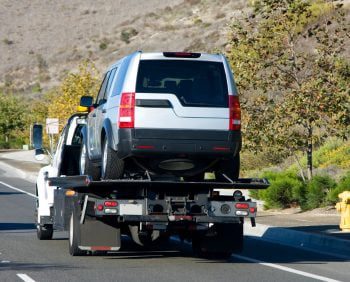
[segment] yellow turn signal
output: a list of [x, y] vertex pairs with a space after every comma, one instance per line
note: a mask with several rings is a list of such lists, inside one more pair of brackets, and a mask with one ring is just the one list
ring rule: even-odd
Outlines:
[[65, 193], [66, 196], [71, 197], [75, 195], [77, 193], [73, 190], [67, 190]]
[[78, 106], [77, 109], [78, 112], [88, 112], [88, 107], [80, 106]]

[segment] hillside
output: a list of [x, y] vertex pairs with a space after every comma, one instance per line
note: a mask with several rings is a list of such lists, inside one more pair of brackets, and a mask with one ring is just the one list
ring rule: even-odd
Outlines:
[[0, 87], [8, 87], [28, 97], [37, 97], [40, 93], [58, 84], [66, 73], [77, 67], [79, 61], [90, 58], [101, 72], [112, 62], [128, 53], [138, 50], [151, 51], [174, 50], [210, 51], [216, 48], [222, 48], [227, 39], [227, 27], [235, 12], [246, 6], [246, 1], [242, 0], [233, 1], [225, 0], [217, 0], [213, 1], [205, 0], [150, 0], [146, 1], [136, 0], [108, 0], [102, 1], [82, 0], [70, 1], [66, 0], [56, 1], [47, 0], [43, 2], [39, 0], [13, 2], [8, 0], [0, 0], [0, 67]]

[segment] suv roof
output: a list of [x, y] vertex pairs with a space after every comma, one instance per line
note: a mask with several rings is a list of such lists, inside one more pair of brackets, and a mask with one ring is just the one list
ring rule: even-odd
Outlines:
[[228, 83], [228, 93], [231, 95], [238, 95], [237, 90], [234, 81], [233, 75], [226, 58], [221, 54], [196, 53], [186, 52], [147, 52], [137, 51], [122, 58], [111, 65], [106, 71], [109, 71], [116, 67], [120, 65], [124, 60], [131, 61], [135, 58], [141, 60], [173, 60], [196, 61], [203, 61], [216, 62], [223, 63], [225, 71], [227, 75]]
[[[109, 66], [108, 70], [112, 69], [127, 57], [131, 57], [139, 55], [141, 60], [152, 60], [156, 59], [169, 60], [192, 60], [205, 61], [222, 62], [225, 60], [223, 55], [219, 54], [198, 53], [184, 52], [149, 52], [137, 51], [135, 52], [130, 54], [115, 62], [111, 65]], [[185, 54], [195, 54], [200, 56], [196, 57], [185, 56]], [[174, 54], [174, 56], [165, 56], [166, 53], [170, 54]], [[180, 54], [177, 57], [176, 54]], [[180, 55], [182, 54], [183, 56]]]

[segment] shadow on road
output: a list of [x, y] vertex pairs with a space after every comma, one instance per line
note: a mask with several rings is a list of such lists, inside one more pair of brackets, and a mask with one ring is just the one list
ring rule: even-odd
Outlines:
[[183, 257], [189, 257], [194, 256], [190, 249], [188, 245], [181, 244], [177, 242], [171, 240], [163, 242], [157, 245], [146, 247], [139, 246], [126, 236], [123, 236], [122, 241], [122, 246], [119, 252], [113, 252], [106, 254], [101, 254], [101, 256], [105, 256], [107, 260], [108, 259], [153, 259], [160, 258]]
[[57, 270], [66, 270], [78, 268], [66, 265], [43, 264], [27, 263], [26, 263], [8, 262], [10, 263], [1, 263], [0, 266], [0, 271], [4, 271], [13, 270], [17, 271], [21, 270], [38, 271]]
[[9, 230], [27, 230], [36, 229], [35, 224], [33, 223], [0, 223], [0, 231]]
[[0, 196], [14, 195], [19, 194], [24, 194], [20, 192], [0, 192]]

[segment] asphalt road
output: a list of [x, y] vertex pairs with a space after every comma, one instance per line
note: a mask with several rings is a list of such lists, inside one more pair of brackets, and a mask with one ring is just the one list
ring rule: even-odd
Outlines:
[[160, 248], [146, 251], [138, 249], [125, 237], [122, 241], [123, 246], [120, 252], [104, 256], [71, 257], [68, 253], [67, 233], [61, 232], [54, 233], [54, 239], [50, 241], [37, 241], [33, 217], [34, 209], [34, 184], [15, 177], [10, 171], [6, 171], [0, 167], [0, 281], [138, 281], [285, 281], [350, 281], [350, 262], [342, 259], [262, 241], [251, 237], [245, 238], [245, 251], [239, 255], [234, 255], [227, 261], [220, 261], [200, 259], [193, 256], [190, 246], [173, 240]]

